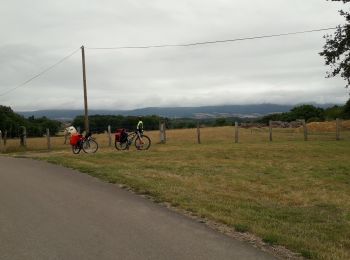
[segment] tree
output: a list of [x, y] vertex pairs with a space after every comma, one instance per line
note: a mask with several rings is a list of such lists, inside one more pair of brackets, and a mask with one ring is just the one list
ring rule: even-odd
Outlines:
[[51, 134], [56, 134], [59, 130], [61, 123], [57, 121], [51, 120], [44, 117], [36, 119], [32, 116], [28, 119], [24, 118], [24, 117], [17, 114], [9, 107], [3, 106], [0, 105], [0, 129], [2, 132], [7, 131], [8, 137], [17, 137], [22, 130], [22, 126], [27, 128], [27, 136], [43, 136], [46, 132], [46, 128], [49, 128]]
[[299, 119], [304, 119], [307, 121], [323, 121], [324, 119], [324, 109], [316, 107], [312, 105], [301, 105], [295, 107], [288, 112], [283, 113], [279, 114], [272, 114], [265, 116], [261, 119], [258, 121], [267, 125], [270, 120], [273, 121], [281, 121], [288, 122], [295, 121]]
[[215, 122], [215, 126], [225, 126], [227, 123], [225, 118], [217, 118]]
[[[325, 35], [326, 43], [323, 48], [324, 50], [319, 54], [325, 58], [325, 64], [331, 67], [331, 70], [327, 73], [327, 77], [333, 77], [339, 75], [347, 81], [346, 88], [350, 86], [350, 11], [339, 10], [340, 15], [344, 17], [346, 21], [345, 25], [340, 25], [338, 26], [334, 35]], [[330, 0], [333, 1], [342, 2], [345, 4], [350, 2], [350, 0]]]
[[350, 98], [344, 106], [343, 109], [343, 118], [348, 119], [350, 119]]
[[[307, 122], [309, 119], [313, 119], [313, 121], [320, 121], [324, 120], [324, 110], [321, 108], [316, 107], [312, 105], [301, 105], [293, 108], [290, 112], [291, 115], [294, 120], [301, 119], [305, 119]], [[314, 120], [317, 119], [319, 120]]]
[[324, 111], [324, 115], [326, 120], [335, 120], [337, 118], [342, 118], [343, 116], [343, 106], [334, 105], [334, 106], [327, 108]]

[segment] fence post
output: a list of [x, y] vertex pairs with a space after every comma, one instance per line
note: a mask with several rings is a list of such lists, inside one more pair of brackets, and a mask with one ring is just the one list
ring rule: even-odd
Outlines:
[[66, 128], [64, 136], [64, 144], [68, 143], [67, 142], [68, 137], [69, 135], [69, 133]]
[[239, 139], [239, 133], [238, 122], [235, 122], [235, 143], [238, 143]]
[[269, 124], [269, 139], [271, 143], [273, 139], [272, 136], [272, 122], [270, 119]]
[[46, 130], [47, 144], [48, 151], [49, 150], [51, 150], [51, 144], [50, 135], [50, 131], [48, 127]]
[[304, 133], [304, 141], [308, 141], [308, 134], [307, 127], [305, 119], [302, 120], [302, 121]]
[[198, 120], [197, 125], [197, 140], [198, 144], [201, 144], [200, 131], [200, 123]]
[[336, 120], [336, 140], [339, 141], [340, 139], [340, 133], [341, 125], [341, 121], [338, 117]]
[[163, 130], [164, 138], [164, 142], [165, 144], [167, 139], [166, 134], [166, 125], [164, 120], [163, 125]]
[[160, 143], [165, 144], [166, 142], [166, 135], [165, 122], [159, 121], [160, 138]]
[[112, 145], [112, 140], [111, 131], [111, 127], [112, 126], [108, 125], [108, 135], [109, 147], [113, 146]]
[[20, 145], [24, 147], [26, 147], [27, 143], [26, 144], [27, 134], [26, 129], [23, 125], [22, 128], [23, 130], [21, 135], [20, 136]]
[[2, 136], [2, 132], [0, 129], [0, 152], [3, 152], [4, 149], [3, 148]]
[[3, 141], [4, 147], [4, 151], [6, 151], [7, 139], [7, 130], [5, 130], [4, 133]]

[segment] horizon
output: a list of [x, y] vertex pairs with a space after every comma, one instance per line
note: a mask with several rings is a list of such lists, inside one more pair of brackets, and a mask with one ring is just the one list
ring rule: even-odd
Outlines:
[[[151, 109], [174, 108], [191, 108], [214, 107], [237, 106], [261, 106], [265, 105], [282, 106], [299, 106], [303, 105], [324, 106], [336, 106], [334, 105], [341, 106], [345, 104], [346, 103], [326, 103], [306, 102], [303, 102], [299, 103], [289, 104], [267, 103], [262, 103], [240, 104], [227, 104], [211, 105], [189, 106], [171, 106], [167, 107], [165, 106], [161, 106], [157, 107], [157, 106], [140, 107], [129, 109], [115, 109], [93, 108], [89, 108], [88, 111], [130, 111], [147, 109]], [[47, 108], [49, 109], [27, 110], [14, 110], [13, 108], [13, 111], [18, 112], [28, 112], [49, 111], [84, 111], [84, 108], [74, 109], [76, 108], [66, 108], [62, 109], [58, 108]]]

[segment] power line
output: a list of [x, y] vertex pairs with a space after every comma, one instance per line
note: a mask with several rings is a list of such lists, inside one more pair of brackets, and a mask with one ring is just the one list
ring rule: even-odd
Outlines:
[[183, 44], [169, 44], [159, 45], [137, 46], [130, 46], [108, 47], [87, 47], [87, 49], [96, 50], [109, 50], [130, 49], [143, 49], [156, 48], [177, 47], [187, 47], [199, 45], [215, 44], [220, 43], [233, 42], [250, 40], [268, 38], [279, 37], [291, 35], [303, 34], [317, 32], [332, 30], [337, 29], [337, 27], [331, 27], [329, 28], [324, 28], [311, 30], [292, 32], [276, 34], [268, 35], [252, 36], [250, 37], [240, 38], [221, 40], [208, 41], [202, 42], [198, 42]]
[[[197, 42], [184, 44], [169, 44], [159, 45], [137, 46], [129, 46], [111, 47], [107, 47], [87, 48], [85, 49], [98, 50], [108, 50], [131, 49], [144, 49], [155, 48], [178, 47], [187, 47], [199, 45], [215, 44], [220, 43], [233, 42], [260, 39], [278, 37], [301, 34], [325, 31], [337, 29], [337, 27], [331, 27], [329, 28], [324, 28], [311, 30], [292, 32], [276, 34], [268, 35], [253, 36], [249, 37], [222, 40], [218, 40], [201, 42]], [[29, 83], [33, 80], [41, 76], [63, 62], [72, 56], [81, 49], [79, 48], [70, 54], [66, 56], [54, 64], [37, 74], [20, 84], [0, 94], [0, 96], [3, 96], [14, 91], [15, 90], [24, 86]]]
[[52, 69], [66, 60], [72, 56], [81, 49], [79, 48], [70, 54], [61, 59], [57, 62], [47, 68], [39, 73], [33, 76], [27, 80], [20, 84], [0, 94], [0, 96], [3, 96], [9, 93], [14, 91], [15, 90], [24, 86], [33, 80], [41, 76]]

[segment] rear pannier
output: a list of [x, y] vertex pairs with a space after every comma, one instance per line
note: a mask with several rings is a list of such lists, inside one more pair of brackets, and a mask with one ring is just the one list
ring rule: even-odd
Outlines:
[[117, 129], [115, 136], [115, 141], [118, 142], [125, 142], [127, 137], [126, 129]]

